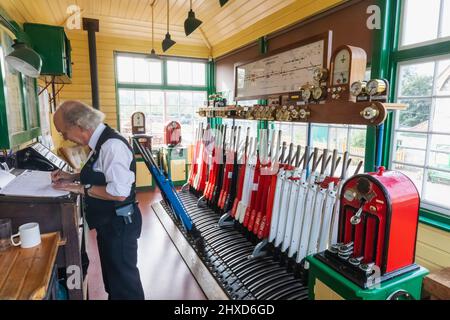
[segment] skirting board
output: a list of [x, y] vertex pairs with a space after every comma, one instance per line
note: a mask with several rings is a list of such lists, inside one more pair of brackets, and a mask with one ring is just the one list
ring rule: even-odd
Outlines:
[[152, 208], [158, 218], [180, 254], [204, 293], [209, 300], [229, 300], [229, 298], [204, 264], [201, 259], [193, 249], [184, 236], [165, 211], [161, 204], [158, 202], [153, 204], [152, 203]]

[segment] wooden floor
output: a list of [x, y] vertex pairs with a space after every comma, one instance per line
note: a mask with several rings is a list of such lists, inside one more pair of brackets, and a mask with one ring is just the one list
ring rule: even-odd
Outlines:
[[[138, 199], [143, 218], [143, 223], [141, 237], [139, 240], [138, 259], [138, 265], [145, 294], [146, 299], [159, 300], [202, 300], [207, 299], [167, 234], [160, 222], [150, 207], [152, 203], [160, 200], [161, 196], [159, 192], [139, 192]], [[102, 300], [108, 298], [104, 290], [96, 239], [96, 234], [95, 230], [90, 230], [88, 237], [88, 243], [87, 248], [90, 261], [88, 273], [89, 298], [95, 300]]]

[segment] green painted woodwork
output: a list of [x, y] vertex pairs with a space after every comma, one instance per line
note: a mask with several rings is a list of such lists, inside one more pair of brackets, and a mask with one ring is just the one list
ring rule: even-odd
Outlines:
[[[0, 58], [0, 148], [5, 149], [12, 149], [33, 139], [39, 136], [41, 132], [39, 121], [39, 113], [37, 85], [36, 81], [33, 82], [34, 90], [28, 93], [25, 83], [25, 77], [20, 74], [19, 78], [20, 92], [20, 96], [22, 103], [20, 107], [23, 115], [23, 131], [13, 132], [9, 132], [8, 116], [7, 111], [7, 90], [6, 83], [4, 80], [5, 75], [3, 73], [5, 69], [4, 67], [6, 62], [2, 55]], [[26, 36], [17, 24], [16, 24], [7, 17], [2, 15], [5, 14], [0, 10], [0, 20], [3, 28], [8, 28], [18, 38], [28, 43], [27, 37]], [[36, 112], [34, 116], [37, 120], [37, 126], [33, 127], [31, 125], [31, 112]], [[28, 105], [30, 95], [35, 95], [34, 100], [36, 104], [35, 106]], [[3, 41], [0, 46], [4, 46]], [[1, 48], [5, 51], [6, 51], [6, 48]], [[5, 23], [5, 21], [9, 21], [9, 23]]]
[[71, 73], [71, 49], [70, 42], [66, 35], [63, 27], [29, 23], [25, 23], [23, 27], [26, 34], [29, 36], [33, 49], [38, 52], [42, 59], [42, 66], [41, 75], [47, 75], [61, 77], [62, 80], [66, 81], [70, 81]]
[[422, 267], [415, 271], [410, 272], [381, 283], [379, 286], [371, 289], [363, 289], [334, 270], [330, 267], [318, 260], [312, 256], [308, 256], [307, 260], [309, 263], [309, 277], [308, 281], [309, 293], [309, 298], [313, 301], [315, 297], [314, 290], [316, 278], [326, 285], [336, 293], [347, 300], [386, 300], [390, 295], [399, 290], [406, 290], [413, 298], [417, 300], [421, 299], [421, 294], [423, 278], [430, 272]]

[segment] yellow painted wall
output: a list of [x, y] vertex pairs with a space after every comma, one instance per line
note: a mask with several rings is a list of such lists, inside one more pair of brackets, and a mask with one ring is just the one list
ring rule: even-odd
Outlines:
[[[106, 115], [106, 122], [113, 127], [117, 127], [114, 62], [114, 51], [121, 51], [141, 53], [149, 53], [151, 49], [151, 42], [109, 37], [97, 35], [97, 52], [100, 98], [100, 108]], [[68, 36], [71, 42], [72, 50], [73, 71], [72, 84], [65, 86], [61, 92], [59, 102], [71, 99], [77, 99], [91, 105], [91, 92], [87, 32], [78, 32], [68, 32]], [[209, 50], [205, 47], [195, 47], [178, 44], [169, 51], [171, 55], [205, 58], [209, 56]]]
[[446, 267], [450, 267], [450, 233], [421, 223], [420, 222], [419, 227], [416, 248], [416, 263], [428, 269], [432, 272]]

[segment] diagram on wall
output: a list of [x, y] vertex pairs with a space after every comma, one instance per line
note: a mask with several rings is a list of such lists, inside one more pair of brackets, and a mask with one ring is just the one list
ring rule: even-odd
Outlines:
[[324, 34], [310, 38], [285, 48], [283, 48], [264, 58], [237, 66], [235, 75], [235, 100], [254, 99], [262, 98], [272, 95], [287, 93], [298, 91], [300, 87], [309, 83], [313, 85], [313, 73], [316, 68], [327, 68], [329, 63], [331, 42], [331, 31]]

